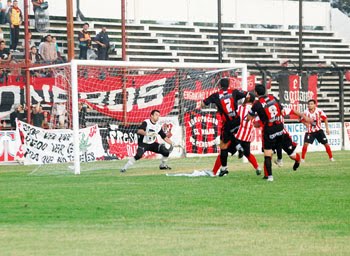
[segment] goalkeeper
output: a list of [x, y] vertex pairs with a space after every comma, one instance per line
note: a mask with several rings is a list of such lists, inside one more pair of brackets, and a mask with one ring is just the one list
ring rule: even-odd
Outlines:
[[[152, 110], [149, 119], [144, 120], [138, 129], [137, 133], [138, 135], [138, 147], [136, 153], [134, 157], [130, 159], [120, 171], [123, 173], [138, 160], [142, 158], [143, 154], [147, 151], [151, 151], [162, 155], [161, 163], [159, 167], [162, 170], [171, 169], [167, 164], [168, 157], [173, 148], [173, 142], [166, 135], [162, 129], [161, 125], [158, 122], [160, 115], [160, 110]], [[163, 144], [159, 144], [157, 141], [157, 134], [167, 143], [171, 145], [169, 149]]]

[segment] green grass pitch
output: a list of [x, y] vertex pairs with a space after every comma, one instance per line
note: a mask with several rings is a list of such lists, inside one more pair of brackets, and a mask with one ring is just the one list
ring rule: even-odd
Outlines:
[[[0, 255], [220, 255], [350, 255], [350, 155], [349, 151], [334, 152], [335, 162], [329, 162], [325, 152], [308, 153], [306, 161], [297, 172], [291, 171], [293, 163], [284, 154], [284, 167], [273, 166], [275, 182], [269, 183], [257, 176], [249, 163], [245, 164], [235, 156], [229, 158], [229, 175], [225, 177], [167, 177], [164, 171], [158, 170], [159, 160], [139, 160], [126, 174], [120, 174], [119, 170], [126, 160], [94, 163], [82, 166], [83, 172], [79, 175], [74, 175], [67, 171], [60, 171], [58, 167], [10, 166], [0, 166]], [[212, 168], [215, 157], [170, 160], [169, 164], [174, 168], [167, 172], [176, 173]], [[263, 159], [260, 154], [258, 160], [261, 164]]]

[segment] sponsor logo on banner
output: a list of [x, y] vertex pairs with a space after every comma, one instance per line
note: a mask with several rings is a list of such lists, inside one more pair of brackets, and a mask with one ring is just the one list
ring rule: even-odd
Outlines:
[[[318, 79], [317, 75], [303, 75], [301, 80], [299, 75], [280, 74], [278, 78], [279, 86], [279, 96], [281, 104], [285, 107], [296, 110], [300, 112], [304, 112], [307, 108], [307, 104], [308, 100], [313, 99], [317, 101], [317, 83]], [[293, 115], [290, 117], [293, 119], [297, 119], [297, 116]]]
[[345, 149], [348, 150], [350, 150], [350, 122], [345, 122], [344, 125], [344, 130], [345, 128], [344, 135]]
[[[139, 125], [131, 125], [127, 126], [119, 125], [110, 125], [107, 139], [109, 148], [107, 152], [111, 155], [116, 155], [118, 159], [123, 159], [127, 157], [131, 157], [135, 156], [138, 145], [138, 137], [137, 132]], [[162, 126], [162, 128], [166, 135], [179, 147], [175, 147], [169, 157], [179, 157], [183, 155], [182, 135], [182, 131], [177, 118], [175, 117], [160, 117], [159, 122]], [[160, 155], [150, 151], [146, 151], [143, 157], [146, 158], [156, 158], [161, 157]], [[161, 138], [159, 135], [156, 142], [160, 143], [164, 143], [168, 146]]]
[[250, 147], [252, 153], [254, 154], [258, 154], [262, 153], [262, 129], [260, 128], [255, 128], [255, 126], [252, 130], [252, 139]]
[[[62, 129], [48, 130], [39, 128], [17, 120], [17, 142], [19, 142], [17, 156], [24, 155], [23, 163], [30, 164], [28, 163], [40, 164], [57, 163], [70, 162], [74, 160], [73, 143], [73, 130], [60, 130]], [[89, 162], [103, 159], [104, 153], [101, 136], [97, 125], [86, 128], [80, 129], [79, 134], [80, 138], [80, 142], [79, 146], [80, 150], [80, 162]]]
[[[306, 131], [306, 127], [301, 123], [295, 123], [291, 124], [285, 124], [285, 128], [289, 133], [293, 141], [298, 144], [297, 149], [298, 152], [301, 152], [304, 141], [304, 136]], [[341, 150], [342, 145], [341, 134], [341, 123], [329, 123], [330, 135], [326, 135], [330, 146], [332, 150]], [[253, 128], [253, 138], [251, 144], [251, 150], [253, 154], [261, 154], [262, 152], [261, 129]], [[316, 139], [313, 144], [308, 146], [308, 151], [312, 152], [313, 151], [325, 151], [323, 144], [318, 143]], [[350, 142], [350, 140], [350, 123], [348, 123], [348, 138]], [[325, 131], [324, 123], [322, 123], [323, 130]]]

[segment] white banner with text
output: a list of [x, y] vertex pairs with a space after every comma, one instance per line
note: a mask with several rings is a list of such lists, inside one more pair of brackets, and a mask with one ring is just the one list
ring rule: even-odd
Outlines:
[[[22, 159], [25, 164], [43, 164], [58, 163], [71, 162], [74, 160], [73, 145], [73, 134], [72, 130], [60, 129], [50, 130], [42, 129], [20, 121], [17, 121], [17, 128], [16, 132], [18, 145], [17, 160]], [[80, 138], [80, 142], [79, 146], [80, 150], [80, 162], [89, 162], [103, 159], [104, 154], [104, 150], [102, 145], [102, 141], [98, 126], [96, 125], [86, 128], [80, 130], [79, 134]]]

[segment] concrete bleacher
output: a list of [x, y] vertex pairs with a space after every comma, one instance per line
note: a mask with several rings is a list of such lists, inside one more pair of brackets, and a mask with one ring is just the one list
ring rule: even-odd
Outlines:
[[[136, 61], [181, 62], [209, 62], [214, 63], [218, 62], [218, 32], [215, 24], [195, 23], [191, 25], [179, 24], [158, 24], [154, 22], [141, 22], [137, 24], [127, 24], [126, 29], [127, 40], [126, 45], [127, 60]], [[238, 28], [231, 24], [223, 24], [222, 31], [222, 61], [228, 63], [247, 63], [252, 72], [259, 73], [254, 67], [256, 62], [265, 65], [279, 67], [286, 59], [294, 63], [298, 63], [299, 53], [299, 30], [274, 28], [273, 29], [244, 27]], [[306, 30], [302, 32], [304, 40], [303, 47], [304, 58], [303, 63], [308, 66], [330, 65], [333, 61], [340, 65], [350, 65], [350, 46], [344, 42], [331, 31]], [[339, 120], [339, 104], [338, 81], [336, 76], [323, 77], [323, 84], [319, 91], [320, 104], [329, 114], [332, 121]], [[111, 60], [121, 60], [121, 25], [119, 21], [101, 20], [89, 20], [90, 31], [93, 36], [100, 31], [101, 27], [105, 26], [110, 36], [111, 42], [115, 44], [117, 50], [109, 55]], [[66, 21], [61, 17], [50, 17], [50, 29], [49, 33], [57, 38], [57, 42], [63, 55], [67, 54]], [[349, 110], [350, 106], [350, 87], [346, 81], [345, 101], [346, 119], [350, 120]], [[36, 32], [32, 26], [32, 44], [39, 43], [43, 34]], [[74, 25], [75, 36], [80, 31], [84, 22], [76, 21]], [[6, 40], [9, 41], [9, 30], [7, 25], [2, 25]], [[75, 50], [77, 56], [79, 52], [78, 44], [76, 39]], [[273, 90], [276, 90], [277, 84], [273, 82]], [[23, 43], [19, 46], [19, 50], [23, 50]]]

